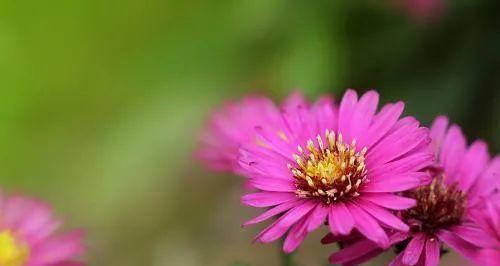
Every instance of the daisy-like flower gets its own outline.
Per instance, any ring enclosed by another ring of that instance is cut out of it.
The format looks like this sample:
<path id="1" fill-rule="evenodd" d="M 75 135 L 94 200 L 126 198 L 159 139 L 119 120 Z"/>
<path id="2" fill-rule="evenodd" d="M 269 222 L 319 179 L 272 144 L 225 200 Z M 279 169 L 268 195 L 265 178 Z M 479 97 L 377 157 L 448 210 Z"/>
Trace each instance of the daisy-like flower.
<path id="1" fill-rule="evenodd" d="M 484 199 L 488 199 L 494 193 L 496 180 L 500 169 L 500 160 L 498 156 L 490 161 L 486 143 L 480 140 L 473 142 L 468 148 L 464 136 L 458 126 L 452 125 L 448 130 L 448 120 L 444 117 L 438 117 L 433 124 L 431 129 L 432 147 L 437 161 L 436 165 L 428 168 L 428 172 L 432 175 L 433 179 L 431 184 L 404 193 L 405 196 L 415 199 L 418 203 L 415 207 L 400 212 L 401 217 L 411 227 L 409 232 L 398 232 L 391 236 L 391 244 L 395 244 L 397 256 L 390 265 L 424 265 L 429 266 L 438 265 L 440 256 L 440 250 L 446 245 L 472 261 L 477 261 L 480 247 L 493 247 L 498 244 L 491 234 L 478 227 L 473 213 L 482 206 Z M 330 262 L 350 265 L 368 260 L 382 252 L 381 248 L 367 239 L 351 243 L 347 247 L 330 256 Z"/>
<path id="2" fill-rule="evenodd" d="M 55 231 L 59 228 L 61 221 L 54 218 L 50 207 L 43 203 L 36 200 L 24 197 L 18 196 L 7 197 L 0 195 L 0 265 L 5 266 L 73 266 L 84 265 L 74 260 L 85 251 L 82 242 L 82 232 L 78 231 L 74 231 L 56 236 Z"/>
<path id="3" fill-rule="evenodd" d="M 484 247 L 480 252 L 477 261 L 478 265 L 492 266 L 497 265 L 500 261 L 500 192 L 494 195 L 487 200 L 482 208 L 477 209 L 472 211 L 472 216 L 474 221 L 490 236 L 495 240 L 496 244 Z"/>
<path id="4" fill-rule="evenodd" d="M 417 187 L 429 181 L 428 174 L 418 171 L 431 164 L 433 156 L 428 150 L 429 138 L 427 129 L 420 127 L 418 122 L 410 116 L 400 119 L 404 106 L 402 102 L 387 104 L 377 113 L 379 95 L 374 91 L 367 92 L 359 100 L 355 91 L 347 90 L 338 109 L 330 98 L 324 97 L 311 105 L 298 94 L 292 95 L 283 106 L 280 114 L 281 122 L 273 125 L 263 124 L 255 128 L 258 139 L 242 145 L 240 149 L 240 164 L 251 185 L 259 191 L 241 197 L 244 204 L 260 208 L 270 208 L 265 212 L 243 225 L 256 224 L 275 216 L 279 218 L 256 236 L 256 241 L 271 242 L 280 238 L 288 232 L 284 242 L 284 252 L 291 252 L 298 247 L 307 234 L 326 222 L 333 233 L 347 235 L 354 227 L 367 238 L 384 247 L 389 244 L 389 238 L 382 227 L 386 227 L 407 232 L 409 227 L 393 214 L 391 210 L 403 210 L 415 205 L 415 200 L 393 194 Z"/>
<path id="5" fill-rule="evenodd" d="M 249 96 L 240 101 L 227 103 L 221 108 L 213 112 L 208 123 L 200 136 L 200 146 L 194 155 L 199 158 L 209 167 L 214 170 L 229 172 L 233 171 L 238 172 L 239 167 L 238 160 L 238 150 L 241 144 L 255 139 L 254 127 L 263 124 L 276 124 L 279 112 L 271 100 L 261 96 Z"/>

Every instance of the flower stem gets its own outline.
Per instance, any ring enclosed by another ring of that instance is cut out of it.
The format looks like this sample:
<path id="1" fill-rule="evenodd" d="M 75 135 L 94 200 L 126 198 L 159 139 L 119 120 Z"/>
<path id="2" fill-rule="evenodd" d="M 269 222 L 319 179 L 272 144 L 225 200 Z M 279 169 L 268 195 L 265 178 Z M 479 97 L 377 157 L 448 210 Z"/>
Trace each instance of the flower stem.
<path id="1" fill-rule="evenodd" d="M 284 266 L 294 266 L 295 264 L 293 261 L 293 254 L 291 253 L 287 253 L 283 252 L 282 248 L 284 243 L 281 240 L 279 247 L 280 257 L 281 265 Z"/>
<path id="2" fill-rule="evenodd" d="M 292 266 L 294 265 L 293 261 L 293 257 L 292 254 L 282 253 L 281 258 L 281 265 L 284 266 Z"/>

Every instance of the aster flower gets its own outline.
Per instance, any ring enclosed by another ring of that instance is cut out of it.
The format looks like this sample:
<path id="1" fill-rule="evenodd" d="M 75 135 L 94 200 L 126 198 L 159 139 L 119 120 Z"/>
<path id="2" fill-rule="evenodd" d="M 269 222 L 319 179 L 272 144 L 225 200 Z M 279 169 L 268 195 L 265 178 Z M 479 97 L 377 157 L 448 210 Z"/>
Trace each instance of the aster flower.
<path id="1" fill-rule="evenodd" d="M 272 101 L 262 96 L 248 96 L 240 101 L 226 103 L 223 107 L 218 109 L 213 112 L 208 123 L 202 132 L 200 139 L 200 146 L 195 154 L 199 158 L 209 167 L 214 170 L 227 172 L 238 171 L 239 167 L 238 160 L 238 150 L 241 143 L 253 140 L 255 139 L 254 127 L 261 124 L 273 124 L 277 122 L 279 112 Z"/>
<path id="2" fill-rule="evenodd" d="M 492 266 L 497 265 L 500 261 L 500 193 L 497 192 L 486 201 L 482 207 L 471 211 L 471 215 L 474 221 L 490 236 L 494 239 L 494 245 L 486 246 L 480 251 L 477 261 L 478 265 Z"/>
<path id="3" fill-rule="evenodd" d="M 347 90 L 338 109 L 330 98 L 324 97 L 311 105 L 298 94 L 292 95 L 281 108 L 281 124 L 256 126 L 257 140 L 243 144 L 240 149 L 240 164 L 243 172 L 249 179 L 249 183 L 258 191 L 241 197 L 244 204 L 260 208 L 269 208 L 266 212 L 247 222 L 244 226 L 256 224 L 275 216 L 279 218 L 256 236 L 256 241 L 271 242 L 280 238 L 288 232 L 284 242 L 284 252 L 292 252 L 308 234 L 327 221 L 332 233 L 347 235 L 354 227 L 363 235 L 381 246 L 387 246 L 390 240 L 382 227 L 405 231 L 410 229 L 399 218 L 392 214 L 392 210 L 403 210 L 415 205 L 415 200 L 393 194 L 417 187 L 429 181 L 427 174 L 418 171 L 432 163 L 433 156 L 428 151 L 429 138 L 427 129 L 420 127 L 418 121 L 411 117 L 400 118 L 404 107 L 402 102 L 385 105 L 380 112 L 376 112 L 379 96 L 375 91 L 366 92 L 359 100 L 355 91 Z"/>
<path id="4" fill-rule="evenodd" d="M 500 170 L 500 160 L 498 156 L 490 161 L 486 143 L 478 140 L 467 147 L 465 138 L 458 126 L 452 125 L 448 130 L 448 120 L 444 117 L 438 117 L 433 124 L 431 130 L 432 143 L 430 147 L 434 151 L 437 163 L 426 170 L 434 177 L 431 184 L 403 193 L 407 197 L 414 198 L 417 202 L 416 206 L 410 209 L 401 211 L 400 215 L 410 227 L 410 232 L 398 232 L 391 235 L 391 244 L 395 244 L 396 251 L 398 255 L 393 261 L 391 265 L 439 265 L 440 251 L 445 245 L 458 252 L 473 262 L 477 261 L 480 248 L 485 247 L 493 247 L 499 243 L 493 238 L 492 234 L 478 227 L 473 218 L 480 219 L 479 215 L 473 216 L 475 210 L 481 208 L 484 200 L 492 196 L 495 189 L 494 183 Z M 347 247 L 333 254 L 330 258 L 330 262 L 350 265 L 365 261 L 381 253 L 382 249 L 370 240 L 366 239 L 349 243 Z M 363 245 L 363 249 L 358 248 Z"/>
<path id="5" fill-rule="evenodd" d="M 82 243 L 81 244 L 83 234 L 79 231 L 73 231 L 59 235 L 54 232 L 59 228 L 61 221 L 54 218 L 50 207 L 43 203 L 29 198 L 18 196 L 6 197 L 0 194 L 0 265 L 9 266 L 71 266 L 84 265 L 73 260 L 78 256 L 82 254 L 84 250 Z"/>

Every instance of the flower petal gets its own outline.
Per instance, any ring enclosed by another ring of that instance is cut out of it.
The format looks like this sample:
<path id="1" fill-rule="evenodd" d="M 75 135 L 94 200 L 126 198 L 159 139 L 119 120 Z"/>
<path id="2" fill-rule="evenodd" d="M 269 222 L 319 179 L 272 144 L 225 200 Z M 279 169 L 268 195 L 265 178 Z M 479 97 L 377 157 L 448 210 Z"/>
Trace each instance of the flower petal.
<path id="1" fill-rule="evenodd" d="M 434 121 L 430 129 L 430 136 L 432 140 L 430 146 L 436 156 L 439 154 L 448 125 L 448 118 L 445 116 L 438 116 Z"/>
<path id="2" fill-rule="evenodd" d="M 365 146 L 369 149 L 381 139 L 394 125 L 403 112 L 404 106 L 404 102 L 398 102 L 394 104 L 386 104 L 376 116 L 374 117 L 373 122 L 369 129 L 367 131 L 366 135 L 370 137 L 366 139 L 366 144 L 360 143 L 361 146 Z"/>
<path id="3" fill-rule="evenodd" d="M 351 118 L 355 109 L 357 101 L 357 94 L 354 90 L 349 89 L 345 93 L 341 101 L 339 109 L 339 119 L 338 117 L 339 122 L 338 129 L 339 133 L 343 134 L 345 140 L 348 144 L 350 140 L 350 130 Z"/>
<path id="4" fill-rule="evenodd" d="M 281 192 L 293 192 L 297 189 L 296 188 L 292 179 L 288 180 L 281 179 L 275 178 L 270 178 L 263 176 L 258 176 L 260 177 L 255 177 L 250 179 L 249 182 L 253 187 L 266 191 Z"/>
<path id="5" fill-rule="evenodd" d="M 402 262 L 403 264 L 412 266 L 417 264 L 421 255 L 426 241 L 426 237 L 424 234 L 420 233 L 415 235 L 414 236 L 408 244 L 404 252 L 404 254 L 402 258 Z"/>
<path id="6" fill-rule="evenodd" d="M 315 209 L 309 214 L 307 224 L 307 229 L 306 227 L 307 232 L 311 232 L 318 228 L 318 227 L 324 223 L 329 211 L 330 210 L 321 203 L 318 203 Z"/>
<path id="7" fill-rule="evenodd" d="M 449 229 L 464 240 L 477 246 L 488 248 L 492 248 L 498 246 L 500 242 L 498 242 L 490 236 L 484 231 L 478 228 L 470 226 L 460 225 L 462 226 L 455 226 Z"/>
<path id="8" fill-rule="evenodd" d="M 271 242 L 279 238 L 284 235 L 289 228 L 308 213 L 315 205 L 312 201 L 307 201 L 300 205 L 295 207 L 286 213 L 282 216 L 274 223 L 269 226 L 260 233 L 256 238 L 260 240 L 261 242 L 266 243 Z"/>
<path id="9" fill-rule="evenodd" d="M 299 205 L 303 204 L 306 201 L 302 199 L 296 199 L 296 200 L 283 203 L 270 209 L 258 216 L 244 223 L 243 226 L 246 226 L 258 223 L 268 219 L 278 214 L 286 211 Z"/>
<path id="10" fill-rule="evenodd" d="M 386 248 L 389 243 L 388 237 L 384 231 L 380 226 L 374 219 L 373 217 L 360 208 L 353 204 L 348 204 L 348 208 L 353 218 L 356 227 L 360 233 L 370 240 L 371 240 L 381 247 Z"/>
<path id="11" fill-rule="evenodd" d="M 343 264 L 347 263 L 352 264 L 352 260 L 353 261 L 373 252 L 376 251 L 373 257 L 381 253 L 383 250 L 373 242 L 367 239 L 357 242 L 334 253 L 329 257 L 329 262 L 333 264 Z"/>
<path id="12" fill-rule="evenodd" d="M 328 218 L 330 228 L 331 232 L 340 234 L 345 235 L 349 234 L 352 229 L 354 225 L 354 221 L 351 214 L 343 202 L 337 202 L 330 207 Z"/>
<path id="13" fill-rule="evenodd" d="M 393 194 L 385 193 L 363 193 L 362 198 L 383 207 L 394 210 L 404 210 L 412 207 L 416 205 L 416 201 L 414 199 L 398 196 Z"/>
<path id="14" fill-rule="evenodd" d="M 454 177 L 460 163 L 465 152 L 466 146 L 466 140 L 460 128 L 456 125 L 452 125 L 448 131 L 443 142 L 441 152 L 439 158 L 439 162 L 443 167 L 448 181 L 452 183 L 456 181 Z"/>
<path id="15" fill-rule="evenodd" d="M 385 209 L 378 206 L 374 204 L 369 201 L 358 199 L 357 203 L 354 203 L 357 205 L 375 218 L 389 227 L 393 228 L 397 230 L 405 232 L 409 231 L 409 227 L 402 220 L 391 213 Z"/>
<path id="16" fill-rule="evenodd" d="M 425 251 L 425 266 L 437 266 L 439 265 L 440 253 L 440 245 L 438 240 L 433 238 L 429 238 L 426 240 Z"/>
<path id="17" fill-rule="evenodd" d="M 372 90 L 371 90 L 362 95 L 354 110 L 352 114 L 351 120 L 349 128 L 350 132 L 346 139 L 348 142 L 352 139 L 356 139 L 361 148 L 365 145 L 366 132 L 369 126 L 372 122 L 373 117 L 376 111 L 379 99 L 379 94 Z"/>
<path id="18" fill-rule="evenodd" d="M 267 207 L 277 205 L 289 201 L 296 200 L 297 198 L 295 194 L 293 193 L 270 192 L 269 192 L 259 192 L 245 195 L 240 199 L 243 204 L 255 207 Z"/>
<path id="19" fill-rule="evenodd" d="M 483 141 L 474 141 L 471 145 L 464 156 L 463 161 L 459 167 L 458 174 L 460 177 L 459 181 L 459 186 L 462 191 L 467 192 L 474 183 L 488 163 L 489 157 L 487 148 L 487 144 Z"/>
<path id="20" fill-rule="evenodd" d="M 468 259 L 473 261 L 477 258 L 478 254 L 478 248 L 462 239 L 454 233 L 453 232 L 441 229 L 437 234 L 438 238 L 453 249 L 457 251 L 463 255 Z"/>
<path id="21" fill-rule="evenodd" d="M 283 251 L 286 253 L 290 253 L 294 251 L 303 241 L 307 235 L 307 230 L 306 232 L 305 228 L 307 221 L 306 217 L 303 217 L 300 221 L 295 224 L 290 231 L 285 239 L 283 246 Z"/>
<path id="22" fill-rule="evenodd" d="M 412 173 L 407 173 L 395 175 L 379 176 L 370 180 L 370 181 L 360 189 L 365 192 L 395 192 L 404 191 L 418 187 L 424 185 L 429 184 L 432 180 L 428 173 L 421 172 L 410 172 Z"/>

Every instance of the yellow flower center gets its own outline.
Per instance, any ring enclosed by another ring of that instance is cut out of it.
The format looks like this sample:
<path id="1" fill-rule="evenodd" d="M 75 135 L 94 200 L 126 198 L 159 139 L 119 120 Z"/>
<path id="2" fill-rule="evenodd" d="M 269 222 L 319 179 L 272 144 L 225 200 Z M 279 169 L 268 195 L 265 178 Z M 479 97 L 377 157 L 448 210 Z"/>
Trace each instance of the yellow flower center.
<path id="1" fill-rule="evenodd" d="M 0 266 L 23 266 L 27 260 L 29 253 L 29 248 L 25 245 L 17 241 L 15 237 L 9 230 L 5 230 L 0 233 Z"/>
<path id="2" fill-rule="evenodd" d="M 324 139 L 319 135 L 317 137 L 317 147 L 311 139 L 307 143 L 307 152 L 300 146 L 298 146 L 298 154 L 293 154 L 296 165 L 288 165 L 295 179 L 297 189 L 296 194 L 300 197 L 314 197 L 319 198 L 328 204 L 336 201 L 359 196 L 358 189 L 361 184 L 367 180 L 367 174 L 364 156 L 368 150 L 364 147 L 360 152 L 356 152 L 356 142 L 354 139 L 350 145 L 344 143 L 340 133 L 336 140 L 335 133 L 327 130 Z"/>

